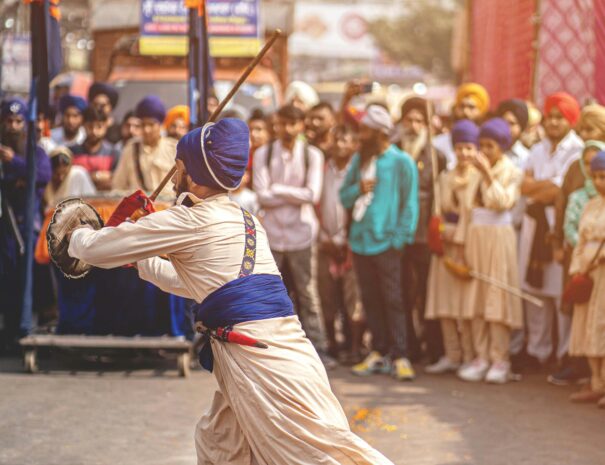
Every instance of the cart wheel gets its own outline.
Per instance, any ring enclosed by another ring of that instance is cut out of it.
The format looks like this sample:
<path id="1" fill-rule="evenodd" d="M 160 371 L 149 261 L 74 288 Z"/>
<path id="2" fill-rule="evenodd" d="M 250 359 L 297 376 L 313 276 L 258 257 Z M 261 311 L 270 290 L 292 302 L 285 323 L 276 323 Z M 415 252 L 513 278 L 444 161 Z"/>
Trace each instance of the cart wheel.
<path id="1" fill-rule="evenodd" d="M 34 350 L 27 350 L 24 354 L 24 366 L 27 373 L 36 373 L 38 370 L 37 362 L 36 357 L 36 351 Z"/>
<path id="2" fill-rule="evenodd" d="M 178 356 L 177 361 L 178 372 L 180 377 L 189 377 L 190 373 L 190 356 L 188 352 L 184 352 Z"/>

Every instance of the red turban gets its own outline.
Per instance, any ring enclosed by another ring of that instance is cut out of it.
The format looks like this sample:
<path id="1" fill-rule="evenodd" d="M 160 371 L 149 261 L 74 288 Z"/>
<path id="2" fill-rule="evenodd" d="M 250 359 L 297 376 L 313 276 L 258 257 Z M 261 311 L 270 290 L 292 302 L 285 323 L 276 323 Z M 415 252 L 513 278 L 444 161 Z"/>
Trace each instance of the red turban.
<path id="1" fill-rule="evenodd" d="M 557 108 L 568 122 L 574 127 L 580 117 L 580 107 L 576 99 L 567 93 L 563 92 L 558 92 L 548 96 L 545 102 L 545 115 L 549 114 L 553 107 Z"/>

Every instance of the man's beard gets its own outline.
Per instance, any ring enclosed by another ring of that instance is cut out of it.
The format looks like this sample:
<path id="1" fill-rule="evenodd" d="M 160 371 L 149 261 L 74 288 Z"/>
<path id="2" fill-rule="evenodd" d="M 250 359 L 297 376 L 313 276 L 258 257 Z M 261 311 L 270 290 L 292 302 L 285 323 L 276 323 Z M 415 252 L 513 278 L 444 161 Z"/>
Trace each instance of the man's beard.
<path id="1" fill-rule="evenodd" d="M 426 130 L 422 130 L 420 134 L 416 135 L 413 131 L 409 130 L 404 130 L 402 134 L 401 143 L 401 147 L 404 151 L 410 155 L 416 160 L 419 156 L 421 152 L 425 147 L 428 141 L 427 132 Z"/>
<path id="2" fill-rule="evenodd" d="M 100 143 L 104 139 L 99 138 L 95 136 L 91 137 L 90 136 L 86 138 L 86 145 L 90 147 L 94 146 Z"/>
<path id="3" fill-rule="evenodd" d="M 329 132 L 329 129 L 320 128 L 316 128 L 311 130 L 312 136 L 311 142 L 320 142 L 324 140 Z"/>
<path id="4" fill-rule="evenodd" d="M 363 159 L 368 159 L 374 156 L 379 155 L 380 149 L 378 141 L 375 139 L 365 141 L 361 141 L 360 146 L 360 154 Z"/>
<path id="5" fill-rule="evenodd" d="M 70 140 L 74 139 L 77 135 L 79 130 L 79 128 L 72 130 L 65 127 L 63 127 L 63 129 L 64 135 L 66 139 Z"/>
<path id="6" fill-rule="evenodd" d="M 178 183 L 174 185 L 173 189 L 176 193 L 177 197 L 181 195 L 182 193 L 187 192 L 188 192 L 188 188 L 186 180 L 187 179 L 181 178 Z"/>
<path id="7" fill-rule="evenodd" d="M 0 135 L 2 144 L 11 148 L 14 152 L 19 153 L 23 155 L 25 150 L 25 146 L 26 140 L 24 132 L 16 132 L 10 131 L 5 128 L 3 128 Z"/>

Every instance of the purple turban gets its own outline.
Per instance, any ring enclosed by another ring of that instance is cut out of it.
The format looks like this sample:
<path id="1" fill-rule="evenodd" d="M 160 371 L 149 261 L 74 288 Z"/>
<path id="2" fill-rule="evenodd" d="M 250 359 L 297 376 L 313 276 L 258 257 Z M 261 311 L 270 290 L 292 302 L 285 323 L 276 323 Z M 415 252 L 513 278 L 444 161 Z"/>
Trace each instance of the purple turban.
<path id="1" fill-rule="evenodd" d="M 480 129 L 479 139 L 484 138 L 494 140 L 500 147 L 502 151 L 506 151 L 512 146 L 512 138 L 510 130 L 510 127 L 506 121 L 501 118 L 492 118 L 483 124 Z"/>
<path id="2" fill-rule="evenodd" d="M 100 82 L 94 82 L 90 87 L 88 93 L 88 101 L 92 102 L 96 96 L 101 95 L 106 95 L 110 101 L 112 108 L 115 108 L 118 102 L 119 94 L 115 87 L 109 84 Z"/>
<path id="3" fill-rule="evenodd" d="M 176 158 L 182 160 L 191 179 L 197 184 L 219 189 L 232 190 L 236 189 L 240 184 L 248 163 L 249 151 L 249 132 L 247 124 L 241 120 L 232 118 L 225 118 L 216 123 L 208 123 L 202 128 L 196 128 L 184 136 L 178 143 Z"/>
<path id="4" fill-rule="evenodd" d="M 600 171 L 605 170 L 605 151 L 601 151 L 597 153 L 597 154 L 592 160 L 590 164 L 590 167 L 591 171 Z"/>
<path id="5" fill-rule="evenodd" d="M 166 109 L 162 101 L 159 97 L 152 95 L 143 98 L 136 106 L 135 113 L 138 118 L 151 118 L 155 119 L 161 123 L 164 121 L 166 114 Z"/>
<path id="6" fill-rule="evenodd" d="M 12 115 L 19 115 L 26 119 L 28 110 L 27 105 L 23 100 L 17 97 L 7 99 L 2 102 L 0 111 L 2 120 Z"/>
<path id="7" fill-rule="evenodd" d="M 59 103 L 59 109 L 60 113 L 64 113 L 69 107 L 74 107 L 78 109 L 82 113 L 86 109 L 87 105 L 86 101 L 82 97 L 71 95 L 65 95 L 60 98 Z"/>
<path id="8" fill-rule="evenodd" d="M 476 124 L 471 121 L 467 119 L 463 119 L 456 122 L 452 128 L 451 132 L 452 142 L 453 146 L 458 143 L 471 143 L 478 146 L 479 134 L 479 128 Z"/>

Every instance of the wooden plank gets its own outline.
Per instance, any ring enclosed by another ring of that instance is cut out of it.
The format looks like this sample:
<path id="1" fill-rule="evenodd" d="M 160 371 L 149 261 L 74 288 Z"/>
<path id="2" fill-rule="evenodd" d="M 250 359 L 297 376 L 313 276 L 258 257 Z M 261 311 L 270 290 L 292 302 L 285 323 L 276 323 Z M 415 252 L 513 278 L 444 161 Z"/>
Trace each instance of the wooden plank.
<path id="1" fill-rule="evenodd" d="M 136 336 L 132 337 L 112 336 L 65 335 L 30 335 L 20 340 L 20 344 L 25 347 L 61 347 L 84 348 L 104 348 L 127 349 L 158 349 L 187 351 L 191 346 L 191 342 L 173 337 L 148 337 Z"/>

